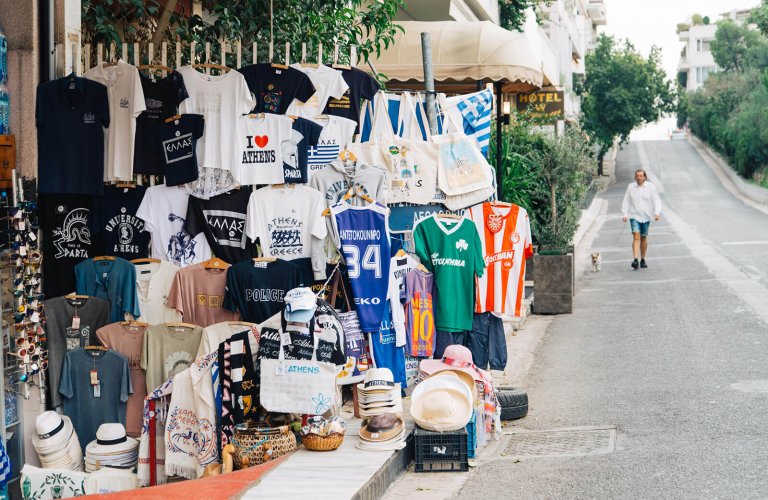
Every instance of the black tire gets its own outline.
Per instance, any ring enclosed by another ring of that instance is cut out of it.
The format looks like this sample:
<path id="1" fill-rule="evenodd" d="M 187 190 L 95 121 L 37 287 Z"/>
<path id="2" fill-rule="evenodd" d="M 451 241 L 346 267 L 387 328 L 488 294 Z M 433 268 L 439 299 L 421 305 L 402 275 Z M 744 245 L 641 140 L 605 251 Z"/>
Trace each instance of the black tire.
<path id="1" fill-rule="evenodd" d="M 528 412 L 528 397 L 527 392 L 521 389 L 512 387 L 500 387 L 497 391 L 497 395 L 501 409 L 501 420 L 513 420 L 522 418 L 526 416 Z"/>

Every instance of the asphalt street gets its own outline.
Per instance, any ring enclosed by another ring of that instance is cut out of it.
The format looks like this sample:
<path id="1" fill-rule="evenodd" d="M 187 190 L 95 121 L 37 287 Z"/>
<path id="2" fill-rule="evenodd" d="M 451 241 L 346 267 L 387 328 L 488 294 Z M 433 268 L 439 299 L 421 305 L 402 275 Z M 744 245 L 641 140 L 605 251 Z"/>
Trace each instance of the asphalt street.
<path id="1" fill-rule="evenodd" d="M 602 253 L 602 272 L 583 274 L 578 278 L 574 314 L 557 317 L 546 332 L 526 384 L 530 400 L 530 415 L 514 425 L 520 429 L 541 430 L 588 426 L 615 426 L 618 433 L 615 452 L 600 455 L 509 460 L 500 455 L 487 457 L 471 473 L 458 498 L 768 498 L 768 301 L 764 301 L 768 278 L 768 215 L 751 208 L 728 192 L 687 141 L 631 142 L 617 157 L 617 183 L 599 195 L 608 201 L 607 213 L 597 222 L 590 249 Z M 662 191 L 665 213 L 661 222 L 651 224 L 648 269 L 632 271 L 629 229 L 620 222 L 620 201 L 636 167 L 648 166 Z"/>

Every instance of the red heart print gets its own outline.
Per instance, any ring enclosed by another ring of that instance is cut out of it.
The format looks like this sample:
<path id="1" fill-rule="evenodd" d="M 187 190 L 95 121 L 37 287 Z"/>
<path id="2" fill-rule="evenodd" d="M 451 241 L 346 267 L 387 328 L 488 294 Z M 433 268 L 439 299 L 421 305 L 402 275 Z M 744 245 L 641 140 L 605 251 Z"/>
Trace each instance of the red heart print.
<path id="1" fill-rule="evenodd" d="M 255 136 L 254 141 L 255 139 L 255 143 L 258 147 L 263 148 L 267 145 L 268 141 L 268 137 L 266 136 Z"/>

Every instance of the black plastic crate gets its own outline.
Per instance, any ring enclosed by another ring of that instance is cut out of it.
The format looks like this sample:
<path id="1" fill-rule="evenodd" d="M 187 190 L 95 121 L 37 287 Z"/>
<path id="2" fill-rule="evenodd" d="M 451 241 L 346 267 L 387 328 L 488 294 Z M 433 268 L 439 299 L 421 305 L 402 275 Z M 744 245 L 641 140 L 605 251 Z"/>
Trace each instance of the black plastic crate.
<path id="1" fill-rule="evenodd" d="M 449 472 L 468 471 L 468 438 L 466 429 L 444 433 L 429 431 L 416 427 L 414 432 L 415 444 L 415 472 Z"/>

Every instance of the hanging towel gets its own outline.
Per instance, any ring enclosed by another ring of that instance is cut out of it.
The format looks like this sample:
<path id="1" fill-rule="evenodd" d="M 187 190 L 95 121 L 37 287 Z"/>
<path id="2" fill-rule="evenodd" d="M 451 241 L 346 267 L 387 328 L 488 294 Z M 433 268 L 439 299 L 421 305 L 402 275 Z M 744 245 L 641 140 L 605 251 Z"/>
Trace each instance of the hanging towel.
<path id="1" fill-rule="evenodd" d="M 143 423 L 139 451 L 139 459 L 137 469 L 137 474 L 142 487 L 149 486 L 150 480 L 150 470 L 149 409 L 149 402 L 155 400 L 155 421 L 156 451 L 155 456 L 156 484 L 164 484 L 168 481 L 165 472 L 165 459 L 164 432 L 168 406 L 174 385 L 172 377 L 149 394 L 144 400 Z"/>

